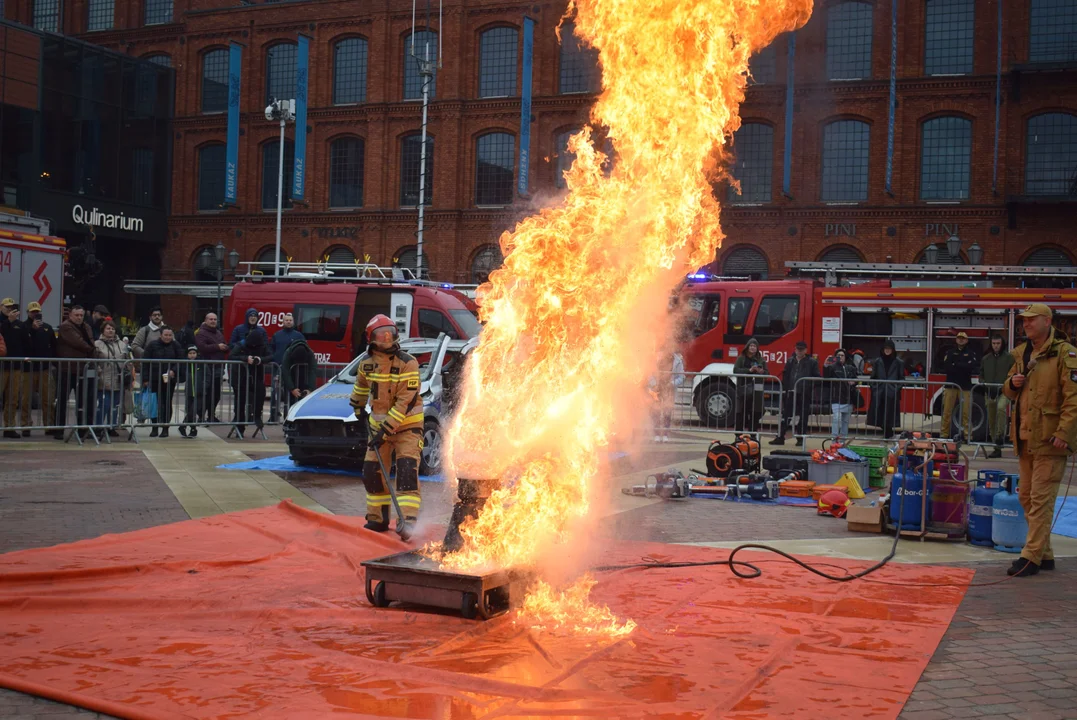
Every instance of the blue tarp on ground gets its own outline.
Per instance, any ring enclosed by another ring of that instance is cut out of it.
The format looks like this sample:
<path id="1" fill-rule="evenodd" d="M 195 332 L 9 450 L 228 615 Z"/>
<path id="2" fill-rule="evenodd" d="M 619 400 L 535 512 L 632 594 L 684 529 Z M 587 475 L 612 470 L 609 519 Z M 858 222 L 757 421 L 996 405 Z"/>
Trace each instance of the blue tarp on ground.
<path id="1" fill-rule="evenodd" d="M 1065 496 L 1057 498 L 1055 508 L 1055 521 L 1052 533 L 1077 538 L 1077 496 L 1066 498 Z"/>
<path id="2" fill-rule="evenodd" d="M 694 493 L 690 497 L 702 499 L 714 499 L 727 502 L 737 502 L 753 504 L 791 506 L 817 506 L 818 502 L 810 498 L 803 498 L 784 496 L 778 498 L 774 500 L 756 500 L 746 497 L 733 497 L 727 498 L 721 495 L 715 494 L 704 494 Z"/>
<path id="3" fill-rule="evenodd" d="M 248 461 L 219 465 L 217 469 L 236 470 L 264 470 L 276 472 L 304 472 L 324 474 L 346 475 L 356 477 L 362 477 L 361 469 L 324 468 L 320 467 L 298 465 L 287 455 L 283 455 Z M 443 478 L 440 474 L 432 476 L 420 476 L 420 480 L 426 482 L 442 482 Z"/>

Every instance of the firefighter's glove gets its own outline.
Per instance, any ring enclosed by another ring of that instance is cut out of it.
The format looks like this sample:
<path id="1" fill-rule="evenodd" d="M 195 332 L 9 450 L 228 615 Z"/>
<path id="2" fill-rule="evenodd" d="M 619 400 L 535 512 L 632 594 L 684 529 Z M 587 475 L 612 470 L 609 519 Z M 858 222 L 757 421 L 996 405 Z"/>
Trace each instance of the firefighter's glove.
<path id="1" fill-rule="evenodd" d="M 379 427 L 373 434 L 370 439 L 370 445 L 375 448 L 380 447 L 384 443 L 386 432 L 384 427 Z"/>

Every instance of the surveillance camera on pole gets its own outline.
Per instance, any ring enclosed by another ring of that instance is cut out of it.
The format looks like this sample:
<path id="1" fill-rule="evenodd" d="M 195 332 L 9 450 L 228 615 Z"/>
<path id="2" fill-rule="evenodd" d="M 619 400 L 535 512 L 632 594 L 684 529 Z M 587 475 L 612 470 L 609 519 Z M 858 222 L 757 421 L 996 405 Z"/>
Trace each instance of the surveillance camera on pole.
<path id="1" fill-rule="evenodd" d="M 269 121 L 279 121 L 280 126 L 276 222 L 276 235 L 274 265 L 274 277 L 279 278 L 280 272 L 282 200 L 283 190 L 285 126 L 287 122 L 295 122 L 295 100 L 281 100 L 273 99 L 271 103 L 265 107 L 265 118 Z"/>

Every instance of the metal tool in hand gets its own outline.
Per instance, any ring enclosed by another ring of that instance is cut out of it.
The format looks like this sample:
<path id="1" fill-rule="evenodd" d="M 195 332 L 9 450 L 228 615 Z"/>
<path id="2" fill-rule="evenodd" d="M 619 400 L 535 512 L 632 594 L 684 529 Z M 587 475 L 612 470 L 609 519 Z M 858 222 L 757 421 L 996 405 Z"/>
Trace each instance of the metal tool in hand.
<path id="1" fill-rule="evenodd" d="M 386 467 L 379 450 L 381 444 L 371 444 L 370 446 L 374 453 L 379 465 L 382 475 L 383 483 L 387 489 L 396 512 L 398 519 L 396 531 L 404 541 L 410 539 L 410 532 L 407 531 L 407 523 L 393 486 L 390 482 L 389 474 Z M 353 422 L 357 422 L 362 419 L 354 414 L 344 420 L 345 423 Z"/>

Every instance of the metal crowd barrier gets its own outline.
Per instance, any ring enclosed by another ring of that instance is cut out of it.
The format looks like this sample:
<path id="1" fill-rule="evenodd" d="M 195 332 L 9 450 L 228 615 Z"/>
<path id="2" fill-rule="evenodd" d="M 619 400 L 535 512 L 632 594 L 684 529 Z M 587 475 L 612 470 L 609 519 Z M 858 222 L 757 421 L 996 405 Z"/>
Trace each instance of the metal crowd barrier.
<path id="1" fill-rule="evenodd" d="M 721 373 L 664 373 L 654 374 L 647 388 L 652 400 L 652 420 L 656 435 L 662 437 L 670 428 L 726 430 L 759 436 L 764 426 L 776 422 L 782 394 L 781 379 L 773 375 Z"/>
<path id="2" fill-rule="evenodd" d="M 980 382 L 973 385 L 970 440 L 975 449 L 973 456 L 988 455 L 993 451 L 1012 447 L 1010 436 L 1010 425 L 1012 409 L 1012 402 L 1002 393 L 1002 384 L 986 383 Z"/>

